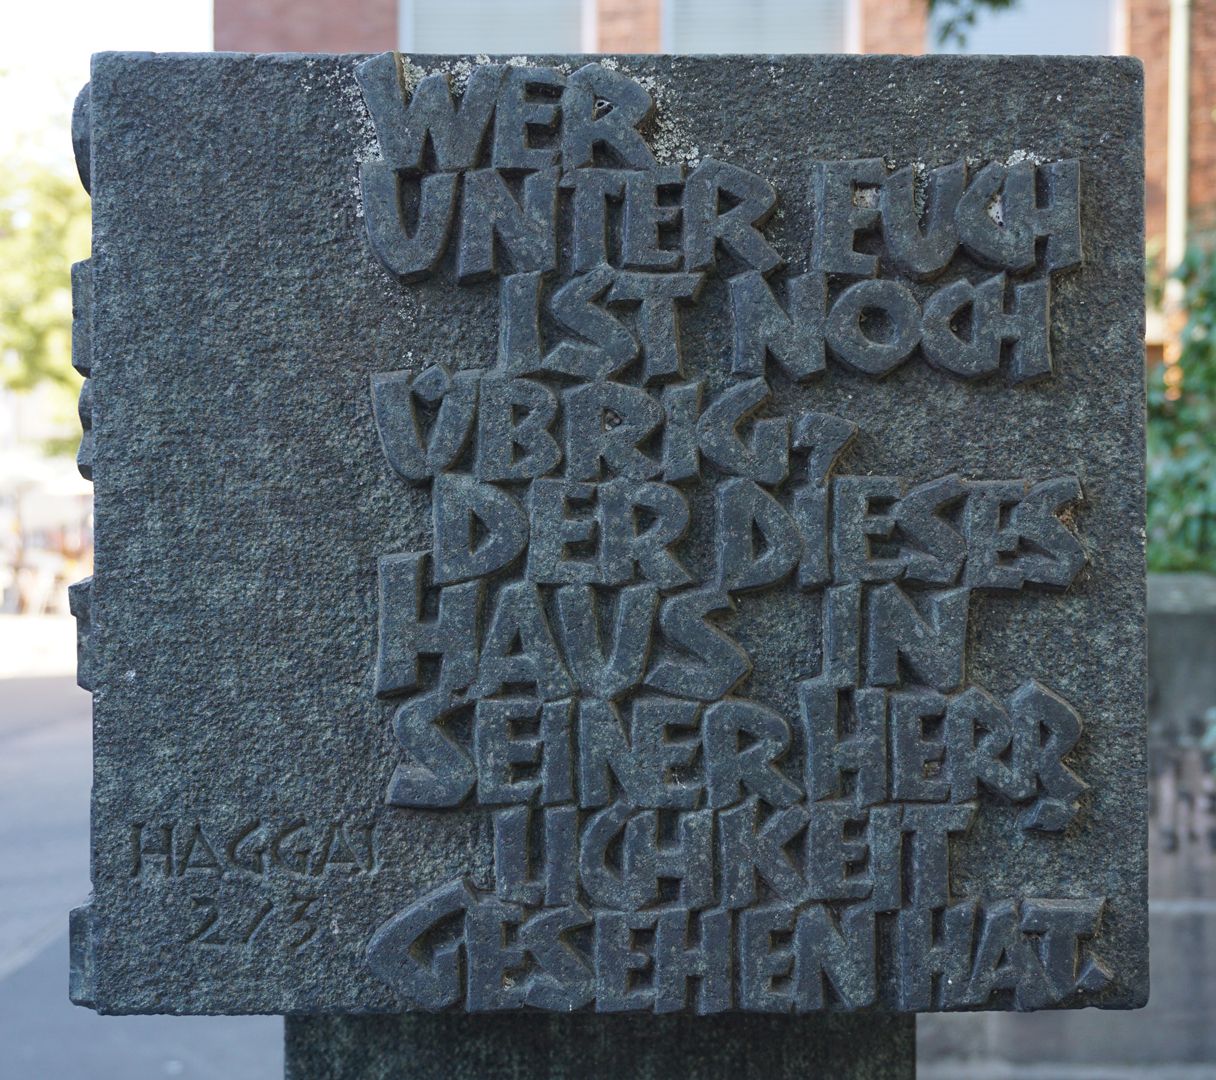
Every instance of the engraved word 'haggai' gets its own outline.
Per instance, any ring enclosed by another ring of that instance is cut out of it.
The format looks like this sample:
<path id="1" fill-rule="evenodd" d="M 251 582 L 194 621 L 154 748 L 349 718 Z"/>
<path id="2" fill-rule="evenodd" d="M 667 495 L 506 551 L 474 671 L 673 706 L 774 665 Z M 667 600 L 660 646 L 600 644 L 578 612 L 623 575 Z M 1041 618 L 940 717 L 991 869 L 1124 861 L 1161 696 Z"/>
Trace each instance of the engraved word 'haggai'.
<path id="1" fill-rule="evenodd" d="M 829 412 L 778 413 L 779 388 L 825 373 L 829 357 L 866 376 L 884 376 L 915 355 L 946 374 L 972 380 L 1001 371 L 1015 384 L 1050 375 L 1050 275 L 1081 263 L 1076 162 L 890 169 L 877 159 L 815 164 L 809 271 L 789 276 L 763 230 L 778 198 L 764 179 L 722 161 L 660 166 L 643 136 L 654 109 L 647 91 L 619 71 L 592 63 L 568 75 L 549 68 L 480 65 L 457 100 L 444 73 L 408 85 L 400 58 L 385 53 L 358 68 L 384 158 L 363 164 L 363 207 L 371 243 L 384 265 L 405 282 L 449 272 L 461 285 L 499 276 L 500 338 L 492 367 L 376 374 L 371 406 L 387 462 L 403 480 L 431 490 L 431 547 L 381 557 L 376 693 L 395 702 L 392 723 L 402 753 L 387 798 L 399 807 L 485 806 L 493 819 L 494 882 L 455 881 L 413 900 L 372 937 L 368 962 L 410 1008 L 797 1011 L 885 1004 L 900 1009 L 977 1007 L 1000 995 L 1027 1009 L 1102 990 L 1110 974 L 1087 942 L 1101 932 L 1102 897 L 967 899 L 952 891 L 950 851 L 984 807 L 1031 833 L 1060 833 L 1077 818 L 1087 786 L 1065 762 L 1083 732 L 1073 706 L 1033 678 L 999 695 L 969 681 L 967 660 L 972 594 L 1070 586 L 1087 562 L 1068 516 L 1084 501 L 1076 477 L 917 478 L 836 471 L 857 426 Z M 753 659 L 727 627 L 731 613 L 773 590 L 798 591 L 819 610 L 820 634 L 789 659 L 795 709 L 749 696 Z M 731 380 L 689 377 L 681 351 L 680 317 L 718 273 L 724 276 Z"/>

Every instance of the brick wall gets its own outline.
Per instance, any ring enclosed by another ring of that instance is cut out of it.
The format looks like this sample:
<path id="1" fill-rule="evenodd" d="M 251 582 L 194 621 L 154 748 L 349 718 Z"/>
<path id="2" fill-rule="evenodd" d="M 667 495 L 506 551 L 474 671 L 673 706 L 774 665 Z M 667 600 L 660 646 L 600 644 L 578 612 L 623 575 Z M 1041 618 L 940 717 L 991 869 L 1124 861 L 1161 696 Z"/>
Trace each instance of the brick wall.
<path id="1" fill-rule="evenodd" d="M 1168 65 L 1170 22 L 1170 0 L 1127 0 L 1127 52 L 1143 60 L 1145 72 L 1146 162 L 1146 228 L 1150 243 L 1159 247 L 1165 234 L 1168 110 Z M 1189 144 L 1190 168 L 1188 197 L 1192 229 L 1210 234 L 1216 230 L 1216 25 L 1216 0 L 1192 0 L 1191 29 L 1191 70 Z"/>
<path id="2" fill-rule="evenodd" d="M 397 47 L 397 0 L 214 0 L 214 46 L 217 51 L 283 52 L 379 52 Z"/>
<path id="3" fill-rule="evenodd" d="M 1169 22 L 1169 0 L 1126 0 L 1127 52 L 1139 58 L 1144 64 L 1144 79 L 1146 134 L 1146 228 L 1150 241 L 1161 242 L 1165 228 L 1167 137 Z"/>
<path id="4" fill-rule="evenodd" d="M 1192 0 L 1190 116 L 1189 132 L 1191 165 L 1188 197 L 1192 230 L 1204 233 L 1216 233 L 1216 0 Z"/>
<path id="5" fill-rule="evenodd" d="M 222 51 L 275 52 L 279 51 L 374 52 L 397 46 L 397 0 L 214 0 L 215 49 Z M 927 30 L 927 0 L 853 0 L 861 51 L 871 53 L 923 53 Z M 661 0 L 593 0 L 596 13 L 596 47 L 601 52 L 650 53 L 661 50 Z M 1136 4 L 1168 3 L 1168 0 L 1128 0 Z"/>
<path id="6" fill-rule="evenodd" d="M 924 53 L 927 33 L 927 0 L 849 0 L 853 2 L 861 53 Z M 597 48 L 604 52 L 658 52 L 661 48 L 661 0 L 596 0 L 597 18 Z"/>
<path id="7" fill-rule="evenodd" d="M 856 16 L 858 23 L 859 51 L 863 53 L 891 53 L 920 54 L 925 51 L 928 28 L 927 0 L 855 0 L 857 7 Z"/>
<path id="8" fill-rule="evenodd" d="M 597 0 L 596 7 L 597 22 L 596 37 L 598 51 L 608 53 L 655 53 L 661 50 L 661 0 Z"/>

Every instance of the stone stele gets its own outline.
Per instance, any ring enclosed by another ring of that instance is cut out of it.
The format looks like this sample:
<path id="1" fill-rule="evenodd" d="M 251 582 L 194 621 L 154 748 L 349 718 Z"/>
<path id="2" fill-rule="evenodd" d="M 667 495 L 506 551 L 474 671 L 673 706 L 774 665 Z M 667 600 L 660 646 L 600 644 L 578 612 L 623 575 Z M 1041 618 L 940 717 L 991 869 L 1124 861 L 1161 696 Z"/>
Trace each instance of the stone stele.
<path id="1" fill-rule="evenodd" d="M 72 916 L 72 997 L 105 1013 L 644 1012 L 686 1014 L 1138 1007 L 1146 998 L 1141 74 L 1126 58 L 201 56 L 99 54 L 74 124 L 78 161 L 94 207 L 93 257 L 73 272 L 85 439 L 79 457 L 96 490 L 96 576 L 72 589 L 81 632 L 81 681 L 94 693 L 93 899 Z"/>

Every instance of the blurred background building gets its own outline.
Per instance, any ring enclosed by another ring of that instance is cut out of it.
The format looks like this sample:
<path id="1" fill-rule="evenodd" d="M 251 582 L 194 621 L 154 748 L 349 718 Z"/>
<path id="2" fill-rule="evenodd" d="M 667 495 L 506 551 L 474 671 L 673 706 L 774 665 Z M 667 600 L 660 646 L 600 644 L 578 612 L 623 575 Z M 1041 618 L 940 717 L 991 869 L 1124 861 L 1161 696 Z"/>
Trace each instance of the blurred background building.
<path id="1" fill-rule="evenodd" d="M 1111 1080 L 1216 1078 L 1216 619 L 1216 189 L 1216 0 L 107 0 L 57 0 L 50 10 L 23 4 L 7 14 L 0 52 L 0 340 L 0 1046 L 0 1080 L 45 1076 L 254 1078 L 282 1074 L 277 1021 L 251 1018 L 99 1018 L 67 1005 L 63 992 L 65 912 L 87 891 L 88 701 L 69 687 L 75 646 L 64 585 L 87 574 L 91 563 L 90 487 L 75 471 L 77 375 L 71 370 L 69 263 L 88 256 L 88 202 L 73 173 L 67 128 L 72 98 L 88 78 L 88 53 L 106 49 L 362 52 L 401 51 L 521 54 L 556 52 L 1123 53 L 1141 58 L 1145 71 L 1149 418 L 1149 562 L 1158 573 L 1150 587 L 1150 720 L 1152 747 L 1151 903 L 1154 992 L 1150 1008 L 1139 1014 L 984 1014 L 920 1019 L 921 1075 L 939 1080 Z"/>

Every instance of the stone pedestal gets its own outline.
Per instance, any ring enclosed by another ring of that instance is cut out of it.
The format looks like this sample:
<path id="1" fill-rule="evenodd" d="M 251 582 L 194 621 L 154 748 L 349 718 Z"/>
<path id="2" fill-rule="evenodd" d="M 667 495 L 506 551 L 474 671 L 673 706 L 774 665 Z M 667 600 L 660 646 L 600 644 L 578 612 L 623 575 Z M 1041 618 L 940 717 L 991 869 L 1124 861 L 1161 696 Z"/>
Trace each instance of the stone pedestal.
<path id="1" fill-rule="evenodd" d="M 412 1014 L 397 1016 L 287 1017 L 286 1022 L 286 1079 L 293 1080 L 590 1080 L 625 1077 L 635 1080 L 850 1080 L 902 1080 L 915 1077 L 915 1016 L 902 1015 L 838 1015 L 798 1017 L 730 1014 L 709 1018 L 637 1016 Z"/>

